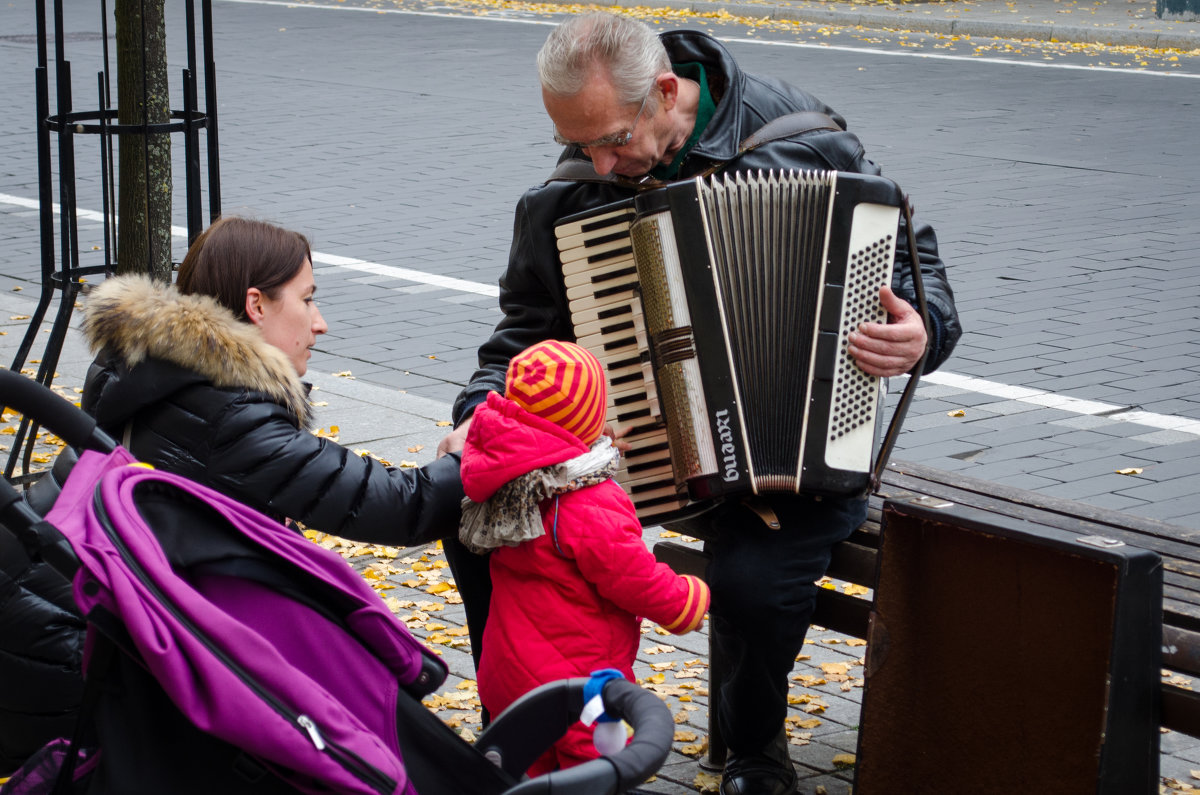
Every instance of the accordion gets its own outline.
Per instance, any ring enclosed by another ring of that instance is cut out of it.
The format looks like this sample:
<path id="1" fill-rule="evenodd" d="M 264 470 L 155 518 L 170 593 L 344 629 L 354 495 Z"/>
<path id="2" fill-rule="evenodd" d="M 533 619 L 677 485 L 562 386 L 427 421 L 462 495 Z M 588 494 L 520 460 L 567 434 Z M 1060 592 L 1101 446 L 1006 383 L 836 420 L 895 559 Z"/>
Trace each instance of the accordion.
<path id="1" fill-rule="evenodd" d="M 878 177 L 838 172 L 792 171 L 697 178 L 646 191 L 633 198 L 561 219 L 554 227 L 576 341 L 599 358 L 609 374 L 608 421 L 616 428 L 629 428 L 624 440 L 631 444 L 616 478 L 630 495 L 641 519 L 666 520 L 697 504 L 728 496 L 776 492 L 848 495 L 867 492 L 879 440 L 880 380 L 864 373 L 847 353 L 848 336 L 860 323 L 886 321 L 877 293 L 891 280 L 903 196 L 895 182 Z"/>

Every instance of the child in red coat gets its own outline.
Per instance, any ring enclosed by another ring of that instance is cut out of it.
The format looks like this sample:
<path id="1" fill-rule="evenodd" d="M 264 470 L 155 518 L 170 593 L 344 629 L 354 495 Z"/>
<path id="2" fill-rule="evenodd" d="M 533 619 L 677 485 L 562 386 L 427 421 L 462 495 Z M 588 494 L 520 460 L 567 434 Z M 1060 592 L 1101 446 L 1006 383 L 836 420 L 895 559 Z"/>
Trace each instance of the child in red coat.
<path id="1" fill-rule="evenodd" d="M 620 457 L 610 438 L 603 435 L 608 390 L 602 366 L 590 352 L 573 343 L 549 341 L 534 345 L 512 359 L 507 373 L 505 398 L 493 392 L 476 410 L 462 456 L 462 480 L 467 498 L 459 537 L 472 551 L 491 554 L 492 596 L 478 672 L 479 693 L 484 707 L 495 716 L 528 691 L 549 681 L 584 676 L 602 668 L 616 668 L 632 681 L 632 665 L 638 652 L 642 616 L 679 635 L 699 628 L 710 602 L 709 590 L 701 579 L 679 575 L 655 560 L 643 541 L 641 526 L 629 497 L 613 479 Z M 579 722 L 530 769 L 530 776 L 597 758 L 589 728 Z"/>

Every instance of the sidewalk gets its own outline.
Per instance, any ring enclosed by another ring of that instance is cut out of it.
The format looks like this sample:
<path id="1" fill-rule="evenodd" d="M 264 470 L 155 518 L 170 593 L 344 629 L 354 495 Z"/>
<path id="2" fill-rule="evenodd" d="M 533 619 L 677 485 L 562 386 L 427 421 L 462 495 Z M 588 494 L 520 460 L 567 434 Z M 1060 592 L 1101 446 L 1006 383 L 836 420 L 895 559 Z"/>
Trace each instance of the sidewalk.
<path id="1" fill-rule="evenodd" d="M 951 36 L 964 36 L 1184 50 L 1200 50 L 1200 19 L 1157 19 L 1153 0 L 948 0 L 944 2 L 893 2 L 826 0 L 741 0 L 733 3 L 716 0 L 617 0 L 617 5 L 665 7 L 701 12 L 722 9 L 731 15 L 895 31 L 906 31 Z"/>

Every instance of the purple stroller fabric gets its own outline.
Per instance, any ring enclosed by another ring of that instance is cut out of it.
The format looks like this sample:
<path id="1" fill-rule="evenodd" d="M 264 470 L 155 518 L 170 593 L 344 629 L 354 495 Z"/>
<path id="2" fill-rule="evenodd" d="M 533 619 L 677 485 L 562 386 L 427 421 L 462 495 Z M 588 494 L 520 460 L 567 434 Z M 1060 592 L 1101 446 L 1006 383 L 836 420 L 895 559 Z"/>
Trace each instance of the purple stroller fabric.
<path id="1" fill-rule="evenodd" d="M 395 720 L 400 685 L 413 682 L 421 671 L 421 647 L 375 593 L 341 557 L 310 542 L 266 516 L 199 484 L 137 463 L 129 453 L 120 448 L 110 455 L 84 452 L 47 519 L 67 537 L 82 563 L 74 583 L 75 598 L 85 614 L 99 605 L 118 617 L 132 638 L 138 655 L 169 697 L 198 728 L 249 753 L 303 792 L 413 793 L 397 744 Z M 317 611 L 259 582 L 218 574 L 200 574 L 186 579 L 172 567 L 155 533 L 136 508 L 135 491 L 142 487 L 178 489 L 202 501 L 268 556 L 332 586 L 354 605 L 347 621 L 350 632 Z"/>

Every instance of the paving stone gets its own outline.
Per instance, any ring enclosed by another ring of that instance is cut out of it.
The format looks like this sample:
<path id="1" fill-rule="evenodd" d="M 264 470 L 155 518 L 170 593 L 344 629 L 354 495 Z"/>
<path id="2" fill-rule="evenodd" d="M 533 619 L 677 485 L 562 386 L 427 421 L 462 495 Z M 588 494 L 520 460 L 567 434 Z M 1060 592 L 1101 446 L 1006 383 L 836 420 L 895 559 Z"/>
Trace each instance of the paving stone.
<path id="1" fill-rule="evenodd" d="M 1051 488 L 1061 483 L 1053 478 L 1043 477 L 1039 475 L 1025 473 L 999 477 L 993 481 L 1002 485 L 1029 490 L 1039 490 Z"/>

